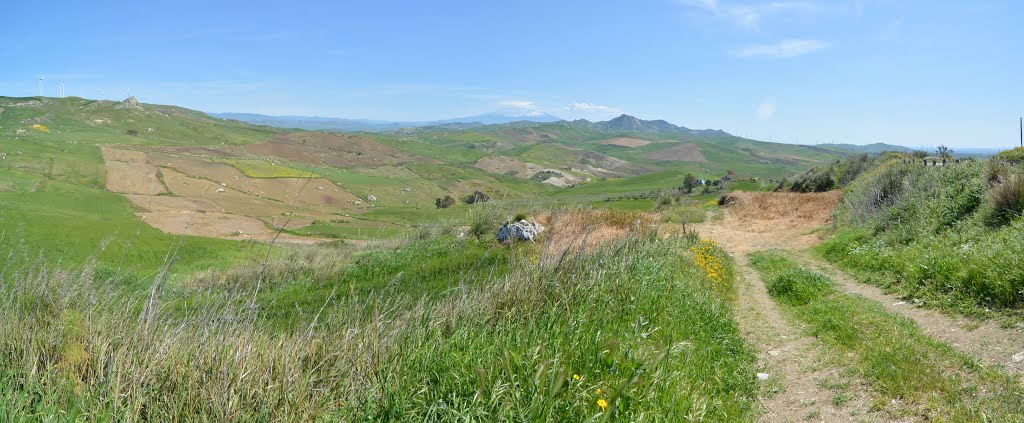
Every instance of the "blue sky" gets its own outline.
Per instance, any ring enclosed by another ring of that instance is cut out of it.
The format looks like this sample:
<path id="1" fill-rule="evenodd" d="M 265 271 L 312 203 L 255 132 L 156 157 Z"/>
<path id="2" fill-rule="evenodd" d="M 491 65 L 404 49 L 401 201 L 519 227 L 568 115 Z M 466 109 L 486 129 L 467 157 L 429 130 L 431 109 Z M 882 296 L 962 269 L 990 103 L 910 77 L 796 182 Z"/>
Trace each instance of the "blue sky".
<path id="1" fill-rule="evenodd" d="M 753 138 L 787 142 L 885 142 L 914 146 L 1009 146 L 1017 142 L 1017 119 L 1024 111 L 1024 2 L 1017 1 L 723 0 L 569 1 L 492 1 L 203 2 L 185 0 L 170 2 L 11 2 L 3 7 L 0 31 L 0 96 L 38 95 L 37 75 L 46 75 L 43 94 L 55 97 L 59 78 L 65 81 L 67 94 L 120 100 L 128 90 L 145 102 L 174 104 L 206 111 L 312 115 L 393 120 L 429 120 L 476 114 L 498 109 L 534 109 L 566 118 L 606 119 L 622 113 L 698 128 L 721 129 Z"/>

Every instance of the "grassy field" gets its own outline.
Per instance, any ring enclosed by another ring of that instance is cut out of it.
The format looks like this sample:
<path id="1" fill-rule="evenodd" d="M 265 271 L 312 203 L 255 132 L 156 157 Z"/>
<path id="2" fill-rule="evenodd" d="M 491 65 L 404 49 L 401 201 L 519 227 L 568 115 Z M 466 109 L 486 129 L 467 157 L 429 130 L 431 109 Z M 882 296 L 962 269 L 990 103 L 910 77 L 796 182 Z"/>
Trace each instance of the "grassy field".
<path id="1" fill-rule="evenodd" d="M 754 418 L 755 384 L 752 354 L 747 350 L 731 317 L 727 299 L 733 282 L 730 261 L 721 251 L 688 238 L 663 239 L 642 231 L 551 265 L 538 265 L 545 251 L 541 244 L 519 244 L 510 249 L 472 238 L 454 239 L 441 229 L 416 241 L 367 250 L 343 246 L 296 247 L 266 263 L 198 274 L 180 284 L 154 286 L 152 294 L 130 295 L 109 288 L 113 283 L 86 271 L 61 272 L 46 266 L 8 269 L 0 291 L 5 299 L 16 293 L 17 302 L 1 302 L 0 343 L 0 400 L 9 416 L 101 420 L 240 420 L 307 421 L 311 419 L 397 421 L 511 420 L 744 421 Z"/>
<path id="2" fill-rule="evenodd" d="M 1009 323 L 1020 319 L 1019 310 L 1024 301 L 1024 246 L 1019 235 L 1024 228 L 1020 213 L 1024 206 L 1024 189 L 1019 182 L 1022 171 L 1020 166 L 997 161 L 970 161 L 947 167 L 924 167 L 918 163 L 906 165 L 901 159 L 892 159 L 867 172 L 848 187 L 837 213 L 837 232 L 819 248 L 821 254 L 863 278 L 923 304 L 977 316 L 991 316 L 992 312 L 1012 318 Z"/>
<path id="3" fill-rule="evenodd" d="M 837 290 L 828 277 L 805 269 L 781 253 L 769 251 L 751 254 L 752 264 L 762 275 L 770 295 L 792 316 L 807 326 L 807 330 L 833 353 L 837 365 L 848 365 L 872 386 L 876 407 L 884 408 L 896 403 L 894 419 L 914 417 L 952 421 L 1018 421 L 1024 418 L 1024 391 L 1019 378 L 1010 377 L 993 368 L 986 368 L 947 345 L 928 337 L 913 321 L 885 310 L 876 302 Z M 834 401 L 843 401 L 844 392 L 838 392 Z"/>

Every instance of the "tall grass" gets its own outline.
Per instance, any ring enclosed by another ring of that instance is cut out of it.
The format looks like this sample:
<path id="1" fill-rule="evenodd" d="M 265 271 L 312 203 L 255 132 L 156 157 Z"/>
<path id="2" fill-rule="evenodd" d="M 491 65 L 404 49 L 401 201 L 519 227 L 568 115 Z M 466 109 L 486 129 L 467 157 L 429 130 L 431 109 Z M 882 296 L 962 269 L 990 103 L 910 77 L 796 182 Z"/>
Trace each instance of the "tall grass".
<path id="1" fill-rule="evenodd" d="M 156 286 L 153 300 L 117 290 L 115 282 L 96 277 L 88 266 L 72 273 L 42 263 L 3 270 L 0 291 L 0 399 L 5 415 L 31 419 L 146 421 L 197 420 L 238 421 L 450 421 L 511 420 L 520 421 L 614 419 L 630 421 L 751 420 L 755 390 L 752 354 L 745 348 L 725 302 L 712 286 L 733 281 L 715 282 L 692 262 L 689 239 L 664 240 L 639 232 L 624 239 L 572 255 L 551 266 L 537 265 L 543 245 L 522 244 L 506 248 L 474 240 L 444 237 L 370 251 L 304 249 L 285 255 L 257 275 L 241 270 L 205 273 L 179 286 Z M 296 291 L 310 293 L 303 301 L 286 301 Z M 727 266 L 729 261 L 720 250 L 706 250 Z M 506 257 L 496 261 L 479 260 L 485 256 Z"/>
<path id="2" fill-rule="evenodd" d="M 988 309 L 997 309 L 1013 315 L 1024 302 L 1024 242 L 1020 236 L 1024 223 L 1019 214 L 1024 183 L 1020 182 L 1021 169 L 1015 165 L 969 161 L 945 167 L 929 167 L 893 160 L 863 174 L 846 190 L 843 201 L 836 212 L 838 231 L 818 248 L 824 256 L 870 281 L 918 301 L 969 314 L 986 315 Z"/>

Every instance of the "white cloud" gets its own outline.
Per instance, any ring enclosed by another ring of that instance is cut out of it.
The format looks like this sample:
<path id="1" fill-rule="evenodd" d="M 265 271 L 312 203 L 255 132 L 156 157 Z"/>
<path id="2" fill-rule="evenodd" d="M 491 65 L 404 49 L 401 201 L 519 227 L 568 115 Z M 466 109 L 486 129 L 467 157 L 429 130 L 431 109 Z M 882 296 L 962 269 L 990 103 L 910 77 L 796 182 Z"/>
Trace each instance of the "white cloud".
<path id="1" fill-rule="evenodd" d="M 574 102 L 564 108 L 571 114 L 575 116 L 575 118 L 584 118 L 593 120 L 610 118 L 625 113 L 620 109 L 615 107 L 600 105 L 588 102 Z"/>
<path id="2" fill-rule="evenodd" d="M 514 100 L 504 100 L 497 103 L 499 107 L 507 109 L 524 109 L 529 110 L 536 109 L 537 107 L 536 103 L 532 101 Z"/>
<path id="3" fill-rule="evenodd" d="M 788 0 L 752 2 L 739 2 L 731 1 L 727 3 L 716 0 L 676 0 L 679 4 L 700 9 L 716 17 L 730 22 L 735 25 L 751 30 L 758 29 L 761 22 L 768 18 L 775 17 L 784 17 L 794 15 L 806 15 L 818 13 L 825 8 L 817 2 Z"/>
<path id="4" fill-rule="evenodd" d="M 771 44 L 751 46 L 732 52 L 735 57 L 748 57 L 763 56 L 781 58 L 795 57 L 820 51 L 831 47 L 830 43 L 818 40 L 787 39 L 776 43 Z"/>
<path id="5" fill-rule="evenodd" d="M 773 99 L 764 99 L 759 105 L 756 111 L 756 115 L 759 120 L 766 121 L 771 119 L 775 114 L 777 110 L 777 107 Z"/>
<path id="6" fill-rule="evenodd" d="M 584 113 L 593 113 L 616 114 L 621 113 L 621 110 L 613 107 L 606 106 L 585 102 L 574 102 L 569 106 L 569 110 Z"/>

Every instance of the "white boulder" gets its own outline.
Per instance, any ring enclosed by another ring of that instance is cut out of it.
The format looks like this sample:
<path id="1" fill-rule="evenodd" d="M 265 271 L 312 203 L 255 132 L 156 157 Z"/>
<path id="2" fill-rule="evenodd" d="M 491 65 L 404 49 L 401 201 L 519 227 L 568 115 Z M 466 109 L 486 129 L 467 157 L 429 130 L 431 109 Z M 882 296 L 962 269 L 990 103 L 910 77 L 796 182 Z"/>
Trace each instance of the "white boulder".
<path id="1" fill-rule="evenodd" d="M 508 222 L 499 229 L 497 236 L 498 241 L 506 244 L 518 241 L 527 241 L 534 242 L 537 237 L 544 229 L 542 225 L 532 220 L 529 221 L 523 220 L 516 222 Z"/>

